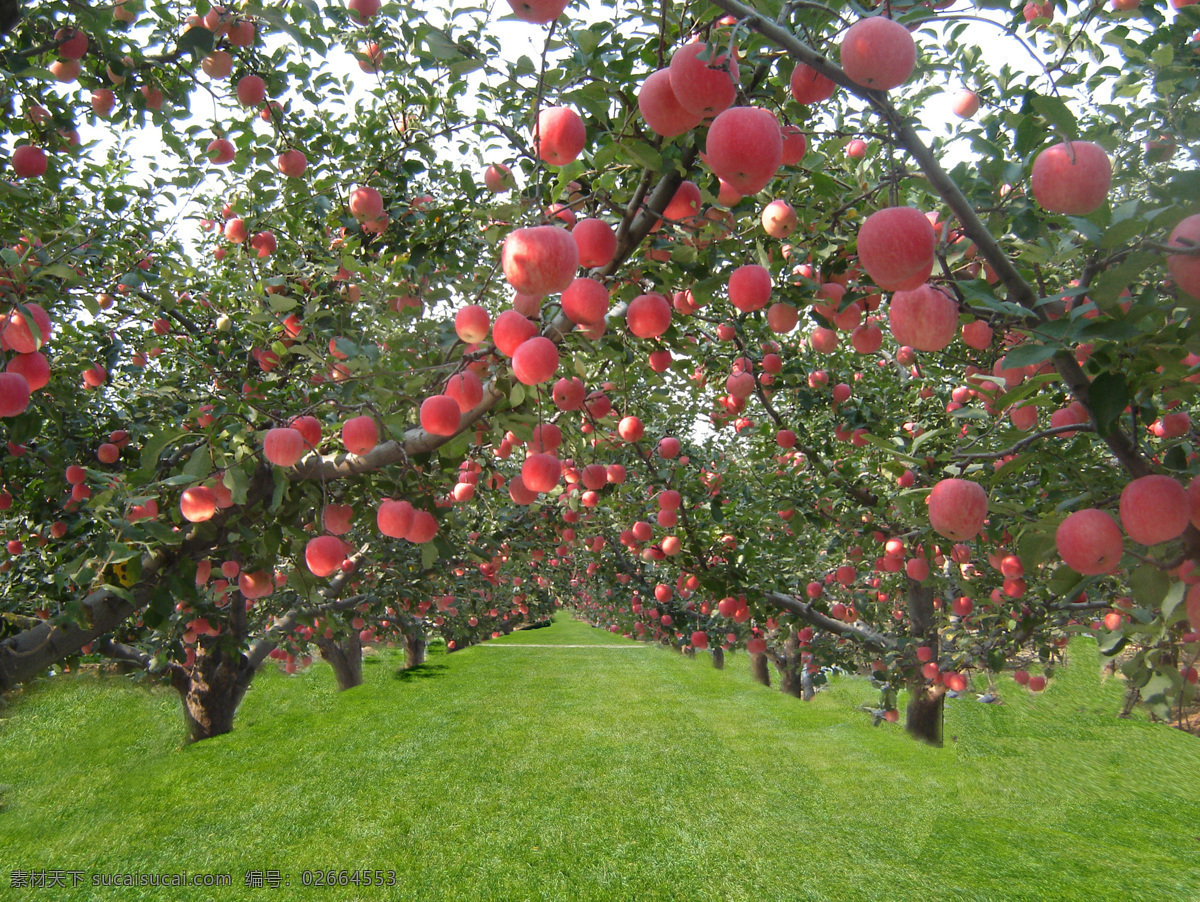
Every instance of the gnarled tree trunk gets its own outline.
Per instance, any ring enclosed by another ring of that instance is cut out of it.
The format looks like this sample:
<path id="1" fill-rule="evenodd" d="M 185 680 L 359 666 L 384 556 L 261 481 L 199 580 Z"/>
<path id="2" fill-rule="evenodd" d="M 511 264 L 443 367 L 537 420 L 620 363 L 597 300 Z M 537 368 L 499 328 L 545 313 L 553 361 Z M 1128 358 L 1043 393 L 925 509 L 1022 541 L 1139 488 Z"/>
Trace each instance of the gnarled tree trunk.
<path id="1" fill-rule="evenodd" d="M 724 669 L 725 657 L 724 650 L 721 646 L 716 646 L 711 649 L 712 662 L 715 669 Z"/>
<path id="2" fill-rule="evenodd" d="M 362 684 L 362 649 L 359 631 L 351 630 L 346 637 L 339 640 L 322 636 L 316 640 L 321 656 L 332 667 L 339 690 L 343 691 Z"/>
<path id="3" fill-rule="evenodd" d="M 181 697 L 185 722 L 188 732 L 188 742 L 194 742 L 230 732 L 233 727 L 234 717 L 255 673 L 242 653 L 230 651 L 222 641 L 214 640 L 211 645 L 197 645 L 195 660 L 191 666 L 175 665 L 172 670 L 172 684 Z"/>
<path id="4" fill-rule="evenodd" d="M 944 693 L 940 687 L 929 686 L 918 670 L 914 670 L 908 677 L 909 702 L 906 711 L 906 731 L 915 738 L 938 747 L 942 746 L 942 725 L 944 706 Z M 939 637 L 933 602 L 933 589 L 909 578 L 907 592 L 908 609 L 910 624 L 910 635 L 922 644 L 927 645 L 935 651 L 935 658 L 939 647 Z"/>

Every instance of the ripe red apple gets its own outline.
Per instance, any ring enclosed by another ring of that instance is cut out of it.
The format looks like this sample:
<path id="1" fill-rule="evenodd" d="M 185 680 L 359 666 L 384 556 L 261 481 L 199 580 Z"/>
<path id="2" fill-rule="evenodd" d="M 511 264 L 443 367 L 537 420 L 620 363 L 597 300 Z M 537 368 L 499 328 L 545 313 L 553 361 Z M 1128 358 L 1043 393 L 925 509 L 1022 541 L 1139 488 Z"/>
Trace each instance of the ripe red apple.
<path id="1" fill-rule="evenodd" d="M 546 24 L 558 18 L 564 10 L 570 0 L 507 0 L 508 4 L 517 18 L 532 24 Z"/>
<path id="2" fill-rule="evenodd" d="M 627 442 L 635 442 L 640 440 L 644 434 L 644 427 L 642 422 L 639 417 L 630 415 L 622 418 L 618 425 L 618 433 L 623 440 Z"/>
<path id="3" fill-rule="evenodd" d="M 514 351 L 512 357 L 513 373 L 520 382 L 526 385 L 537 385 L 550 380 L 558 366 L 559 360 L 558 348 L 552 340 L 543 336 L 537 335 L 521 343 Z"/>
<path id="4" fill-rule="evenodd" d="M 0 317 L 0 349 L 15 351 L 19 354 L 28 354 L 38 351 L 51 337 L 53 325 L 49 315 L 41 305 L 36 303 L 26 303 L 23 310 L 18 308 Z M 32 326 L 27 317 L 32 317 Z"/>
<path id="5" fill-rule="evenodd" d="M 739 75 L 736 59 L 730 60 L 722 48 L 695 40 L 674 52 L 669 65 L 670 85 L 680 106 L 691 114 L 707 118 L 727 110 L 735 100 Z"/>
<path id="6" fill-rule="evenodd" d="M 343 541 L 335 536 L 318 536 L 308 541 L 305 550 L 305 561 L 308 568 L 313 575 L 319 578 L 324 578 L 340 570 L 342 563 L 346 556 L 346 549 Z"/>
<path id="7" fill-rule="evenodd" d="M 455 330 L 460 340 L 467 344 L 479 343 L 486 339 L 490 328 L 490 317 L 486 309 L 477 304 L 467 304 L 458 310 L 455 317 Z"/>
<path id="8" fill-rule="evenodd" d="M 631 333 L 640 338 L 657 338 L 664 334 L 671 324 L 672 307 L 663 295 L 656 293 L 648 293 L 638 296 L 629 302 L 626 312 L 626 322 Z"/>
<path id="9" fill-rule="evenodd" d="M 19 373 L 6 371 L 0 374 L 0 417 L 11 417 L 19 415 L 27 409 L 30 399 L 30 386 L 25 376 Z"/>
<path id="10" fill-rule="evenodd" d="M 559 483 L 562 473 L 562 462 L 554 454 L 543 452 L 528 455 L 523 463 L 521 471 L 521 478 L 524 485 L 531 491 L 538 493 L 550 492 Z"/>
<path id="11" fill-rule="evenodd" d="M 1119 506 L 1120 521 L 1127 535 L 1134 541 L 1144 545 L 1155 545 L 1177 537 L 1183 533 L 1190 521 L 1190 508 L 1186 491 L 1182 485 L 1171 477 L 1164 475 L 1149 475 L 1132 480 L 1122 491 Z"/>
<path id="12" fill-rule="evenodd" d="M 464 414 L 472 410 L 483 401 L 483 387 L 479 376 L 473 370 L 465 370 L 455 375 L 448 380 L 444 393 L 455 400 L 460 410 Z"/>
<path id="13" fill-rule="evenodd" d="M 85 32 L 76 28 L 64 27 L 57 30 L 54 35 L 54 40 L 58 42 L 57 51 L 59 56 L 64 59 L 77 60 L 83 57 L 88 48 L 88 38 Z"/>
<path id="14" fill-rule="evenodd" d="M 207 154 L 210 161 L 216 165 L 225 165 L 233 161 L 236 155 L 236 151 L 233 144 L 228 140 L 224 138 L 216 138 L 207 145 Z"/>
<path id="15" fill-rule="evenodd" d="M 547 225 L 515 229 L 506 237 L 502 250 L 502 264 L 505 276 L 511 286 L 519 292 L 530 295 L 542 295 L 559 292 L 565 289 L 575 277 L 579 266 L 578 247 L 570 232 L 556 226 Z"/>
<path id="16" fill-rule="evenodd" d="M 1169 254 L 1166 261 L 1171 277 L 1181 290 L 1195 298 L 1200 299 L 1200 255 Z M 1167 242 L 1168 246 L 1194 249 L 1200 246 L 1200 214 L 1195 214 L 1182 220 L 1171 232 Z"/>
<path id="17" fill-rule="evenodd" d="M 767 319 L 768 327 L 777 334 L 786 334 L 795 329 L 799 321 L 799 312 L 793 305 L 783 302 L 778 302 L 771 305 L 767 311 Z"/>
<path id="18" fill-rule="evenodd" d="M 364 415 L 349 419 L 342 426 L 342 440 L 348 452 L 357 455 L 367 454 L 378 445 L 379 437 L 378 425 L 373 417 Z"/>
<path id="19" fill-rule="evenodd" d="M 514 310 L 505 310 L 497 317 L 492 328 L 493 341 L 497 350 L 505 356 L 511 357 L 519 346 L 527 340 L 537 334 L 537 326 L 531 321 Z"/>
<path id="20" fill-rule="evenodd" d="M 381 6 L 380 0 L 348 0 L 347 7 L 351 14 L 351 18 L 361 25 L 365 25 L 378 14 Z"/>
<path id="21" fill-rule="evenodd" d="M 493 193 L 501 193 L 511 190 L 515 185 L 510 168 L 503 163 L 490 164 L 484 173 L 484 183 L 486 188 Z"/>
<path id="22" fill-rule="evenodd" d="M 244 597 L 249 600 L 270 596 L 274 592 L 275 582 L 273 575 L 264 571 L 243 572 L 238 575 L 238 587 Z"/>
<path id="23" fill-rule="evenodd" d="M 1118 567 L 1123 551 L 1123 538 L 1119 527 L 1111 515 L 1102 510 L 1091 508 L 1071 513 L 1056 530 L 1056 545 L 1059 553 L 1066 565 L 1082 575 L 1095 575 L 1111 573 Z"/>
<path id="24" fill-rule="evenodd" d="M 377 512 L 377 526 L 381 534 L 397 539 L 404 538 L 412 525 L 414 514 L 413 506 L 407 501 L 389 500 L 382 501 Z"/>
<path id="25" fill-rule="evenodd" d="M 559 106 L 543 108 L 539 112 L 533 138 L 535 151 L 541 160 L 550 165 L 563 166 L 575 160 L 582 152 L 586 142 L 586 129 L 582 119 L 573 108 Z"/>
<path id="26" fill-rule="evenodd" d="M 877 352 L 882 345 L 882 329 L 874 322 L 868 322 L 854 329 L 851 335 L 851 343 L 857 354 L 869 354 Z"/>
<path id="27" fill-rule="evenodd" d="M 20 179 L 39 177 L 45 173 L 47 166 L 47 158 L 45 153 L 39 146 L 26 144 L 17 146 L 12 153 L 12 163 L 14 174 Z"/>
<path id="28" fill-rule="evenodd" d="M 247 74 L 240 79 L 236 87 L 236 92 L 238 99 L 242 106 L 257 108 L 266 100 L 266 86 L 264 81 L 260 76 L 253 74 Z"/>
<path id="29" fill-rule="evenodd" d="M 964 344 L 978 350 L 985 350 L 990 346 L 994 332 L 985 320 L 974 320 L 963 326 L 961 331 Z"/>
<path id="30" fill-rule="evenodd" d="M 182 516 L 190 522 L 203 522 L 212 518 L 215 514 L 217 507 L 217 498 L 211 489 L 204 486 L 194 486 L 184 490 L 181 496 L 180 505 Z"/>
<path id="31" fill-rule="evenodd" d="M 575 410 L 582 407 L 586 396 L 586 388 L 578 377 L 567 378 L 563 377 L 558 380 L 552 390 L 552 399 L 557 407 L 561 410 Z"/>
<path id="32" fill-rule="evenodd" d="M 268 461 L 276 466 L 287 467 L 292 467 L 300 460 L 305 451 L 305 439 L 297 429 L 287 427 L 269 429 L 264 438 L 263 447 L 264 454 Z"/>
<path id="33" fill-rule="evenodd" d="M 728 292 L 730 303 L 741 312 L 750 312 L 759 310 L 766 306 L 770 298 L 772 287 L 770 272 L 763 266 L 756 264 L 746 264 L 735 269 L 730 275 L 728 282 Z"/>
<path id="34" fill-rule="evenodd" d="M 896 291 L 889 302 L 889 326 L 898 344 L 922 351 L 936 351 L 945 348 L 956 336 L 958 329 L 958 308 L 956 303 L 941 290 L 925 283 L 913 291 Z"/>
<path id="35" fill-rule="evenodd" d="M 110 442 L 100 443 L 97 449 L 97 458 L 101 463 L 108 464 L 112 464 L 116 463 L 120 455 L 120 448 L 115 444 Z M 86 488 L 86 486 L 80 486 L 77 488 Z"/>
<path id="36" fill-rule="evenodd" d="M 233 61 L 232 55 L 227 50 L 215 49 L 204 57 L 201 61 L 201 69 L 208 77 L 214 80 L 221 80 L 226 78 L 232 73 Z"/>
<path id="37" fill-rule="evenodd" d="M 578 221 L 570 232 L 577 246 L 579 266 L 587 268 L 605 267 L 612 261 L 616 250 L 616 236 L 610 224 L 597 218 L 585 218 Z"/>
<path id="38" fill-rule="evenodd" d="M 97 88 L 92 91 L 90 101 L 94 114 L 101 117 L 105 117 L 109 116 L 115 106 L 116 98 L 114 92 L 107 88 Z"/>
<path id="39" fill-rule="evenodd" d="M 967 541 L 975 537 L 983 527 L 988 511 L 988 500 L 986 491 L 977 483 L 965 479 L 947 478 L 940 481 L 933 487 L 927 499 L 930 523 L 935 532 L 954 541 Z"/>
<path id="40" fill-rule="evenodd" d="M 330 503 L 323 508 L 322 520 L 325 530 L 335 535 L 343 535 L 349 532 L 351 528 L 351 522 L 354 512 L 353 507 L 349 504 L 342 504 Z"/>
<path id="41" fill-rule="evenodd" d="M 687 223 L 695 219 L 700 213 L 701 201 L 700 188 L 693 182 L 689 180 L 683 180 L 679 185 L 670 201 L 664 209 L 662 215 L 665 220 Z"/>
<path id="42" fill-rule="evenodd" d="M 955 116 L 966 119 L 973 117 L 978 112 L 980 105 L 979 96 L 972 91 L 964 90 L 957 93 L 952 100 L 951 110 Z"/>
<path id="43" fill-rule="evenodd" d="M 420 408 L 419 418 L 422 429 L 431 434 L 441 436 L 453 436 L 458 432 L 461 422 L 461 412 L 458 401 L 447 395 L 433 395 L 423 401 Z"/>
<path id="44" fill-rule="evenodd" d="M 248 19 L 238 19 L 229 24 L 226 34 L 226 39 L 232 47 L 248 47 L 253 43 L 256 31 L 254 22 Z"/>
<path id="45" fill-rule="evenodd" d="M 786 125 L 781 127 L 781 138 L 782 142 L 781 165 L 795 165 L 801 162 L 807 150 L 807 140 L 803 132 L 796 125 Z"/>
<path id="46" fill-rule="evenodd" d="M 859 261 L 873 281 L 882 289 L 891 291 L 912 290 L 923 284 L 929 277 L 933 269 L 937 237 L 926 215 L 910 206 L 882 208 L 868 216 L 859 229 L 857 244 Z"/>
<path id="47" fill-rule="evenodd" d="M 716 117 L 709 130 L 707 140 L 707 161 L 713 172 L 743 195 L 755 194 L 766 186 L 779 168 L 782 156 L 782 141 L 778 120 L 770 110 L 747 106 L 728 108 Z"/>
<path id="48" fill-rule="evenodd" d="M 250 245 L 256 252 L 256 256 L 261 259 L 271 256 L 277 248 L 277 242 L 273 232 L 269 230 L 255 233 L 250 239 Z"/>
<path id="49" fill-rule="evenodd" d="M 788 202 L 781 199 L 775 199 L 765 206 L 761 214 L 761 224 L 769 236 L 779 239 L 786 239 L 794 232 L 798 224 L 798 219 L 795 210 Z"/>
<path id="50" fill-rule="evenodd" d="M 356 188 L 351 192 L 349 200 L 349 210 L 359 223 L 377 221 L 383 214 L 383 201 L 380 192 L 374 188 L 367 186 L 361 186 Z"/>
<path id="51" fill-rule="evenodd" d="M 300 150 L 294 148 L 281 152 L 276 159 L 276 165 L 281 174 L 290 178 L 300 178 L 306 170 L 307 164 L 306 155 Z"/>
<path id="52" fill-rule="evenodd" d="M 796 102 L 807 105 L 827 100 L 832 96 L 836 86 L 833 81 L 803 63 L 796 63 L 789 80 L 790 89 Z"/>
<path id="53" fill-rule="evenodd" d="M 841 63 L 844 71 L 851 80 L 864 87 L 885 91 L 899 86 L 908 80 L 915 66 L 917 54 L 915 43 L 908 29 L 899 23 L 882 15 L 877 15 L 856 22 L 848 28 L 841 42 Z"/>
<path id="54" fill-rule="evenodd" d="M 608 288 L 601 283 L 591 278 L 577 278 L 562 292 L 561 299 L 563 313 L 575 324 L 593 324 L 603 321 L 609 309 L 610 295 Z"/>
<path id="55" fill-rule="evenodd" d="M 681 105 L 671 85 L 670 72 L 668 67 L 656 71 L 646 78 L 639 90 L 638 99 L 639 109 L 648 127 L 654 132 L 662 137 L 669 138 L 684 134 L 699 125 L 703 118 L 703 114 L 690 112 Z"/>
<path id="56" fill-rule="evenodd" d="M 1051 212 L 1082 216 L 1090 213 L 1102 206 L 1107 197 L 1112 177 L 1112 166 L 1106 152 L 1097 144 L 1086 141 L 1070 141 L 1051 146 L 1041 151 L 1035 159 L 1032 168 L 1030 184 L 1034 199 L 1044 209 Z"/>
<path id="57" fill-rule="evenodd" d="M 670 436 L 664 436 L 659 442 L 657 448 L 658 455 L 664 459 L 676 459 L 681 451 L 681 444 L 677 438 Z M 664 510 L 675 509 L 665 506 L 672 503 L 678 508 L 678 493 L 668 494 L 674 490 L 669 490 L 660 496 L 660 504 Z M 663 496 L 667 496 L 665 500 Z"/>

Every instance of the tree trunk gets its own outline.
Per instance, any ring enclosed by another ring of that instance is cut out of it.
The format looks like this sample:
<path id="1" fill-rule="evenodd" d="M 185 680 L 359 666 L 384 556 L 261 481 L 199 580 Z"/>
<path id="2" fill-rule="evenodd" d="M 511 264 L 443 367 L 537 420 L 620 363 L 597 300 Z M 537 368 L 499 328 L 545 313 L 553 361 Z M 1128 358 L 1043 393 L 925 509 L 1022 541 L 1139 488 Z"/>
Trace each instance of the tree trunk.
<path id="1" fill-rule="evenodd" d="M 695 658 L 695 648 L 691 646 L 687 646 L 680 649 L 685 656 L 691 658 Z"/>
<path id="2" fill-rule="evenodd" d="M 812 675 L 806 666 L 801 672 L 802 699 L 805 701 L 811 700 L 815 694 L 815 689 Z"/>
<path id="3" fill-rule="evenodd" d="M 188 732 L 188 742 L 194 742 L 231 732 L 233 725 L 234 717 L 254 674 L 241 653 L 231 652 L 218 641 L 211 645 L 197 647 L 195 660 L 190 668 L 178 664 L 172 673 L 172 684 L 181 697 L 185 722 Z"/>
<path id="4" fill-rule="evenodd" d="M 724 669 L 725 657 L 723 648 L 718 646 L 711 649 L 712 660 L 714 668 L 719 669 Z"/>
<path id="5" fill-rule="evenodd" d="M 906 712 L 906 731 L 915 738 L 938 747 L 942 746 L 942 728 L 944 693 L 940 686 L 929 686 L 914 665 L 914 670 L 909 676 L 907 682 L 910 698 Z M 907 594 L 910 634 L 916 641 L 933 649 L 935 661 L 940 655 L 940 639 L 937 626 L 936 613 L 933 603 L 933 588 L 908 578 Z"/>
<path id="6" fill-rule="evenodd" d="M 923 681 L 918 680 L 909 684 L 910 699 L 906 711 L 905 729 L 913 737 L 936 747 L 942 747 L 942 725 L 945 693 L 938 688 L 931 691 L 925 688 Z"/>
<path id="7" fill-rule="evenodd" d="M 346 637 L 339 641 L 331 638 L 320 637 L 316 643 L 324 660 L 329 663 L 334 672 L 339 692 L 362 684 L 362 650 L 359 632 L 352 629 Z"/>
<path id="8" fill-rule="evenodd" d="M 755 680 L 768 687 L 771 685 L 771 679 L 767 656 L 764 652 L 750 655 L 751 673 Z"/>
<path id="9" fill-rule="evenodd" d="M 785 694 L 800 698 L 803 696 L 803 683 L 801 672 L 796 670 L 791 667 L 779 667 L 780 685 L 780 691 Z"/>
<path id="10" fill-rule="evenodd" d="M 406 629 L 404 633 L 405 643 L 405 669 L 410 669 L 419 666 L 425 662 L 426 656 L 426 639 L 423 629 L 419 626 L 414 625 L 411 629 Z"/>

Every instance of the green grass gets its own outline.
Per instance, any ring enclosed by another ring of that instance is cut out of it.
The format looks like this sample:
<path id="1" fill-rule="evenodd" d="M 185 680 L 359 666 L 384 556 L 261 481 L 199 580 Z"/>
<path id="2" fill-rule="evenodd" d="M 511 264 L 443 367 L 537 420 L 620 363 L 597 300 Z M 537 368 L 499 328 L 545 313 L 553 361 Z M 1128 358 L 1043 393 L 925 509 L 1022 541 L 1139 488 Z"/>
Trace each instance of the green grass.
<path id="1" fill-rule="evenodd" d="M 874 695 L 862 681 L 842 679 L 807 705 L 753 683 L 743 654 L 730 656 L 725 672 L 662 649 L 546 648 L 519 646 L 627 644 L 562 616 L 553 627 L 509 636 L 489 646 L 436 655 L 418 672 L 398 672 L 399 656 L 382 655 L 364 666 L 365 686 L 338 694 L 324 665 L 292 677 L 267 671 L 251 687 L 233 734 L 185 747 L 176 697 L 111 680 L 61 678 L 10 707 L 0 730 L 0 897 L 58 899 L 203 899 L 708 900 L 1173 900 L 1200 900 L 1200 741 L 1168 728 L 1111 717 L 1119 686 L 1097 687 L 1098 661 L 1084 644 L 1039 698 L 1003 682 L 1004 707 L 957 699 L 948 703 L 945 749 L 914 744 L 895 724 L 876 727 L 855 707 Z M 222 889 L 9 890 L 11 870 L 58 867 L 94 872 L 230 872 L 234 886 Z M 397 883 L 392 888 L 304 888 L 304 869 L 394 869 Z M 291 884 L 279 889 L 246 889 L 243 875 L 250 870 L 277 869 Z"/>

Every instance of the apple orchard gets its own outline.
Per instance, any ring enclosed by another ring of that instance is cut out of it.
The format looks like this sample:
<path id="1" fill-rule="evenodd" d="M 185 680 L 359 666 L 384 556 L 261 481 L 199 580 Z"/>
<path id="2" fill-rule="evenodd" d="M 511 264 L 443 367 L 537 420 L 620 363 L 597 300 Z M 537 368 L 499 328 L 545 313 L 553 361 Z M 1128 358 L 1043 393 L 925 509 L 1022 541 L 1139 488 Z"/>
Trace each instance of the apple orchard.
<path id="1" fill-rule="evenodd" d="M 4 26 L 0 428 L 4 435 L 1 690 L 98 654 L 134 664 L 177 688 L 192 740 L 226 732 L 256 671 L 274 659 L 290 672 L 323 655 L 345 688 L 360 681 L 362 643 L 397 641 L 416 664 L 434 634 L 456 650 L 571 604 L 603 629 L 690 651 L 746 654 L 759 676 L 799 695 L 832 664 L 868 673 L 881 689 L 880 714 L 937 743 L 944 693 L 1006 668 L 1040 691 L 1057 647 L 1085 632 L 1119 661 L 1131 694 L 1165 720 L 1195 703 L 1200 633 L 1200 489 L 1193 411 L 1200 373 L 1200 193 L 1200 8 L 1181 2 L 1056 3 L 697 3 L 522 0 L 428 12 L 375 0 L 195 8 L 137 0 L 98 6 L 35 0 Z"/>

